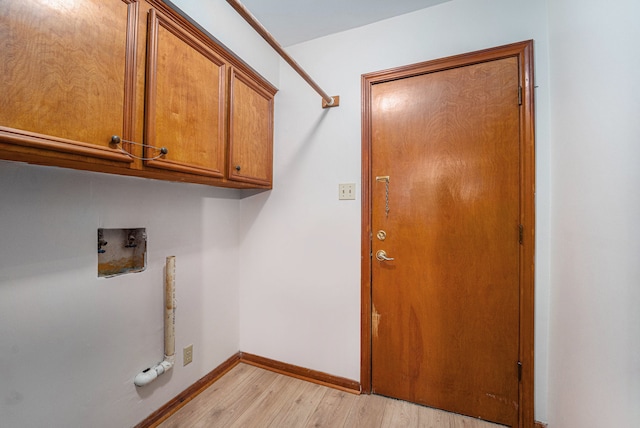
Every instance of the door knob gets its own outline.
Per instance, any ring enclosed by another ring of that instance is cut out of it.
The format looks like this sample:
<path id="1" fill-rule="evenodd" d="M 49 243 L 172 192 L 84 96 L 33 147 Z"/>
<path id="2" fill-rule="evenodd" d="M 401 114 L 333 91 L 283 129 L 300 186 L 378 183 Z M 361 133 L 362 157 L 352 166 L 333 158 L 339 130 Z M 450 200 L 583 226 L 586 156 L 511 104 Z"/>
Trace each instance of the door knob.
<path id="1" fill-rule="evenodd" d="M 376 253 L 376 259 L 379 261 L 392 261 L 395 259 L 393 258 L 389 258 L 384 250 L 378 250 Z"/>

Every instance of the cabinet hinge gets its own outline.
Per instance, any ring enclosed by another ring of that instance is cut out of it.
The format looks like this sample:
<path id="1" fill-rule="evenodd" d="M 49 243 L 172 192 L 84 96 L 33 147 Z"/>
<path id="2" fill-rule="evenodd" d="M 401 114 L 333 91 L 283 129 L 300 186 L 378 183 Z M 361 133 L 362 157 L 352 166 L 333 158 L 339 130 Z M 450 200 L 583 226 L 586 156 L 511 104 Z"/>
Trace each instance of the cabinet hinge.
<path id="1" fill-rule="evenodd" d="M 522 106 L 522 88 L 520 85 L 518 88 L 518 105 Z"/>
<path id="2" fill-rule="evenodd" d="M 519 225 L 519 243 L 522 244 L 523 244 L 524 232 L 524 227 L 523 225 Z"/>
<path id="3" fill-rule="evenodd" d="M 518 381 L 521 381 L 522 379 L 522 364 L 519 360 L 517 364 L 518 368 Z"/>

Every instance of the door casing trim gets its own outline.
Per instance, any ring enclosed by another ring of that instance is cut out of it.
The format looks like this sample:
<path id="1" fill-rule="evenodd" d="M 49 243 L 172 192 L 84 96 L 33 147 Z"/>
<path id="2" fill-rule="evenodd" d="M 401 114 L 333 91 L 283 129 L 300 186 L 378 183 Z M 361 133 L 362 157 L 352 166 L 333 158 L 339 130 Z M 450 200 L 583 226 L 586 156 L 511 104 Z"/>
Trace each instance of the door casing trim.
<path id="1" fill-rule="evenodd" d="M 371 89 L 372 85 L 398 79 L 510 57 L 518 58 L 520 85 L 522 89 L 522 104 L 520 110 L 520 195 L 520 224 L 524 227 L 523 239 L 520 248 L 520 335 L 519 355 L 522 366 L 522 375 L 519 387 L 519 428 L 534 428 L 534 315 L 535 207 L 535 128 L 533 39 L 503 46 L 365 74 L 361 76 L 361 103 L 362 167 L 361 272 L 361 378 L 362 393 L 372 394 L 372 336 L 371 332 L 372 288 L 372 236 L 371 213 Z"/>

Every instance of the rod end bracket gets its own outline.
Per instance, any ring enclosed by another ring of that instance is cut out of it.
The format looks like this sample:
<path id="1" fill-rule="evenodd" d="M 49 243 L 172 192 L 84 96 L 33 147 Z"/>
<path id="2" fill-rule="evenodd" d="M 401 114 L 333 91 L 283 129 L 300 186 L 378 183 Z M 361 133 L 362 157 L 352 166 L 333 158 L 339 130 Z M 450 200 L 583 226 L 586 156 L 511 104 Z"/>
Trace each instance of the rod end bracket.
<path id="1" fill-rule="evenodd" d="M 323 98 L 322 101 L 322 108 L 325 108 L 338 107 L 340 102 L 340 97 L 338 96 L 332 96 L 332 103 L 326 102 L 328 101 Z"/>

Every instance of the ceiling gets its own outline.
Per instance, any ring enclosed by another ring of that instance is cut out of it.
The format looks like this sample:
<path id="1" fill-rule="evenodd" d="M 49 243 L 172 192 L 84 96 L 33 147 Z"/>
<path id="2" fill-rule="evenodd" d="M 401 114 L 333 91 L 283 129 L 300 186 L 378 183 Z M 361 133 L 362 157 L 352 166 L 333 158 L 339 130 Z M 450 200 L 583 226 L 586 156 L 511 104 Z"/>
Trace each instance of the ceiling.
<path id="1" fill-rule="evenodd" d="M 358 27 L 389 18 L 435 5 L 450 0 L 239 0 L 276 39 L 283 46 L 288 46 L 338 32 Z"/>

